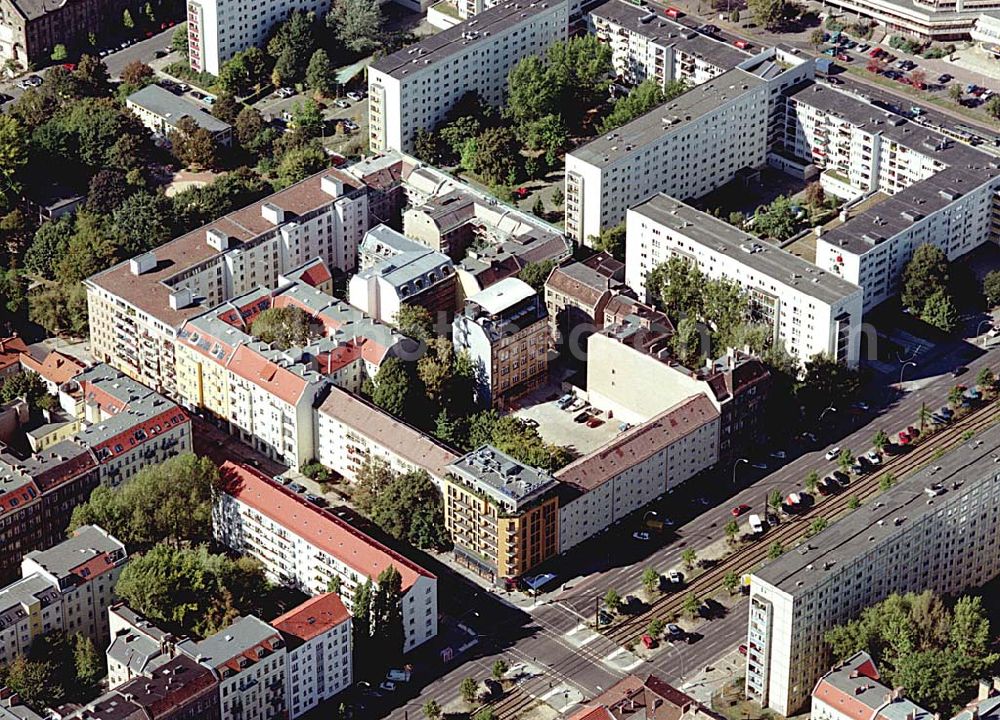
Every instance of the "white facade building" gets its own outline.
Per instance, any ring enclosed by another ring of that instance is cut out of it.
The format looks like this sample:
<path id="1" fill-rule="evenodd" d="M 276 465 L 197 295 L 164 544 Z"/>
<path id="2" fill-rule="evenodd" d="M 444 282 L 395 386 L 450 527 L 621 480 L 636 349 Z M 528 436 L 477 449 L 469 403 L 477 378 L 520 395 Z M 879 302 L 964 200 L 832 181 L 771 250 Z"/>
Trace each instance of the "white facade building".
<path id="1" fill-rule="evenodd" d="M 589 12 L 588 17 L 589 30 L 610 47 L 613 53 L 612 60 L 616 74 L 627 83 L 636 85 L 648 79 L 655 79 L 662 88 L 674 80 L 681 80 L 691 86 L 701 84 L 737 66 L 751 58 L 751 54 L 730 44 L 680 24 L 661 14 L 658 7 L 636 5 L 624 0 L 608 0 Z"/>
<path id="2" fill-rule="evenodd" d="M 287 654 L 285 688 L 289 720 L 293 720 L 349 687 L 353 680 L 351 617 L 340 598 L 334 593 L 326 593 L 312 598 L 272 621 L 270 625 L 280 632 L 285 642 Z"/>
<path id="3" fill-rule="evenodd" d="M 99 646 L 106 640 L 108 633 L 107 608 L 113 603 L 115 585 L 128 557 L 124 545 L 97 526 L 88 525 L 80 528 L 68 539 L 44 551 L 33 551 L 24 556 L 21 564 L 22 578 L 0 590 L 0 664 L 10 663 L 17 655 L 26 654 L 36 639 L 53 631 L 62 631 L 69 635 L 82 632 Z"/>
<path id="4" fill-rule="evenodd" d="M 355 587 L 370 577 L 374 583 L 381 572 L 393 565 L 402 576 L 402 609 L 405 653 L 437 635 L 437 580 L 432 574 L 336 517 L 329 514 L 251 468 L 227 462 L 221 470 L 226 489 L 218 494 L 213 512 L 215 538 L 235 551 L 258 558 L 270 579 L 314 595 L 327 592 L 330 583 L 335 577 L 340 579 L 340 596 L 350 610 Z"/>
<path id="5" fill-rule="evenodd" d="M 930 590 L 950 596 L 984 584 L 1000 572 L 1000 555 L 997 551 L 998 517 L 995 510 L 1000 502 L 1000 480 L 995 459 L 1000 440 L 1000 428 L 994 427 L 935 461 L 935 467 L 920 470 L 878 497 L 879 503 L 849 514 L 809 540 L 808 544 L 767 564 L 751 575 L 746 678 L 746 696 L 788 717 L 806 705 L 815 682 L 830 666 L 829 652 L 823 642 L 824 632 L 846 621 L 892 594 Z"/>
<path id="6" fill-rule="evenodd" d="M 809 160 L 824 171 L 820 178 L 827 191 L 850 200 L 865 199 L 864 207 L 856 211 L 847 205 L 847 221 L 816 239 L 816 264 L 864 288 L 864 312 L 897 294 L 902 272 L 918 246 L 929 243 L 939 246 L 951 260 L 999 236 L 1000 218 L 997 208 L 1000 173 L 996 158 L 833 88 L 813 84 L 789 95 L 784 138 L 785 153 Z"/>
<path id="7" fill-rule="evenodd" d="M 783 343 L 789 354 L 803 362 L 820 353 L 853 367 L 859 360 L 863 297 L 862 289 L 844 280 L 840 275 L 825 271 L 801 258 L 758 240 L 731 225 L 665 195 L 657 195 L 628 211 L 626 247 L 626 283 L 642 297 L 646 295 L 645 280 L 649 272 L 672 256 L 680 256 L 694 262 L 703 274 L 712 279 L 725 278 L 736 282 L 746 290 L 751 299 L 750 316 L 773 327 L 773 340 Z"/>
<path id="8" fill-rule="evenodd" d="M 591 537 L 717 462 L 719 457 L 720 414 L 706 395 L 696 395 L 682 401 L 646 422 L 623 433 L 606 445 L 559 470 L 554 476 L 564 486 L 559 511 L 559 552 L 563 552 Z"/>
<path id="9" fill-rule="evenodd" d="M 481 13 L 471 20 L 459 24 L 374 62 L 368 69 L 370 146 L 373 153 L 393 149 L 410 153 L 418 130 L 433 130 L 466 93 L 475 92 L 487 103 L 500 106 L 506 96 L 509 71 L 524 57 L 543 54 L 550 45 L 567 37 L 567 0 L 546 0 L 528 3 L 523 0 L 511 0 Z"/>
<path id="10" fill-rule="evenodd" d="M 92 354 L 135 379 L 171 397 L 177 397 L 175 348 L 178 331 L 186 320 L 260 287 L 276 288 L 281 275 L 320 256 L 331 266 L 347 272 L 355 267 L 357 248 L 368 227 L 367 192 L 348 176 L 332 170 L 312 176 L 248 207 L 244 207 L 144 254 L 86 279 Z"/>

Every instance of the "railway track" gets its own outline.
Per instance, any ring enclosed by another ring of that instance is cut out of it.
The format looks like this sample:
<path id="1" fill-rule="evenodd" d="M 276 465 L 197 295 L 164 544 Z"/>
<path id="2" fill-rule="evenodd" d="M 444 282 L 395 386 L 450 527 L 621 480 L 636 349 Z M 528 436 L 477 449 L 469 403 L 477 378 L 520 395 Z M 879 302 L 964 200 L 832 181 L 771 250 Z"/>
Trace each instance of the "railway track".
<path id="1" fill-rule="evenodd" d="M 780 543 L 785 552 L 789 552 L 797 541 L 804 539 L 812 520 L 821 517 L 831 520 L 848 510 L 853 495 L 863 502 L 880 493 L 879 482 L 889 474 L 900 476 L 935 459 L 940 452 L 953 448 L 965 440 L 967 433 L 976 433 L 995 423 L 1000 415 L 1000 405 L 993 401 L 972 411 L 948 428 L 938 431 L 906 453 L 893 456 L 882 463 L 876 471 L 853 482 L 851 488 L 814 505 L 808 510 L 770 529 L 761 540 L 738 550 L 692 580 L 683 591 L 663 596 L 641 613 L 630 616 L 622 623 L 603 630 L 603 635 L 619 645 L 637 642 L 646 630 L 650 620 L 657 618 L 665 619 L 681 612 L 685 597 L 691 593 L 699 597 L 707 597 L 723 586 L 723 580 L 727 574 L 734 571 L 741 575 L 750 571 L 766 560 L 771 546 L 776 542 Z"/>
<path id="2" fill-rule="evenodd" d="M 501 699 L 493 703 L 486 706 L 490 708 L 498 720 L 515 720 L 519 715 L 537 702 L 537 698 L 530 695 L 519 686 L 516 686 Z"/>

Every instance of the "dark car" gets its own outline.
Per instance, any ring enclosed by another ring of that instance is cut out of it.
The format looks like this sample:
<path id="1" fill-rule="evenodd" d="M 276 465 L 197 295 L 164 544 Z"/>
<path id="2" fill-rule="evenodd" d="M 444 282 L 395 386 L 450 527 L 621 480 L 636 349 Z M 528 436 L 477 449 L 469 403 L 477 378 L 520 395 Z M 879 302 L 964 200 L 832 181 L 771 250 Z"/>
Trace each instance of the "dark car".
<path id="1" fill-rule="evenodd" d="M 300 484 L 296 483 L 290 483 L 288 486 L 289 489 L 297 493 L 306 493 L 306 488 Z"/>
<path id="2" fill-rule="evenodd" d="M 952 371 L 953 377 L 958 377 L 960 376 L 968 371 L 968 367 L 964 366 L 956 366 Z"/>
<path id="3" fill-rule="evenodd" d="M 848 474 L 842 471 L 838 470 L 832 473 L 833 479 L 843 488 L 847 488 L 850 482 L 850 478 Z"/>
<path id="4" fill-rule="evenodd" d="M 946 73 L 941 75 L 937 78 L 937 82 L 941 84 L 945 84 L 951 81 L 954 78 L 949 74 Z"/>

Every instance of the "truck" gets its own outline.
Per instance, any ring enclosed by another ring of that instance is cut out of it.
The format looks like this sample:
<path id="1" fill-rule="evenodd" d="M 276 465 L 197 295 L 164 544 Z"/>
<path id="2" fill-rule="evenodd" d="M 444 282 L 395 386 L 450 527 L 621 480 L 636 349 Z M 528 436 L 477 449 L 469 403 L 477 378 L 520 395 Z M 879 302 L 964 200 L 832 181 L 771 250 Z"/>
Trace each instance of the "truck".
<path id="1" fill-rule="evenodd" d="M 755 514 L 751 514 L 748 518 L 748 522 L 751 530 L 754 534 L 761 534 L 764 530 L 763 523 L 759 515 Z"/>

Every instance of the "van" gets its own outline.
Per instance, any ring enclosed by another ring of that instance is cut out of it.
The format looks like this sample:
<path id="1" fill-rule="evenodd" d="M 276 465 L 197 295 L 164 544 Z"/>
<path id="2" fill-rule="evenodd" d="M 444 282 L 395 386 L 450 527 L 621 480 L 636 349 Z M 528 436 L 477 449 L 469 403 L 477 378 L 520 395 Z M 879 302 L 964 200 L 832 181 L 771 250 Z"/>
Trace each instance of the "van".
<path id="1" fill-rule="evenodd" d="M 764 529 L 762 521 L 759 515 L 755 514 L 751 514 L 748 518 L 749 525 L 751 530 L 754 534 L 758 534 L 763 533 Z"/>
<path id="2" fill-rule="evenodd" d="M 395 682 L 409 682 L 411 677 L 410 670 L 393 668 L 388 671 L 386 675 L 386 679 Z"/>

